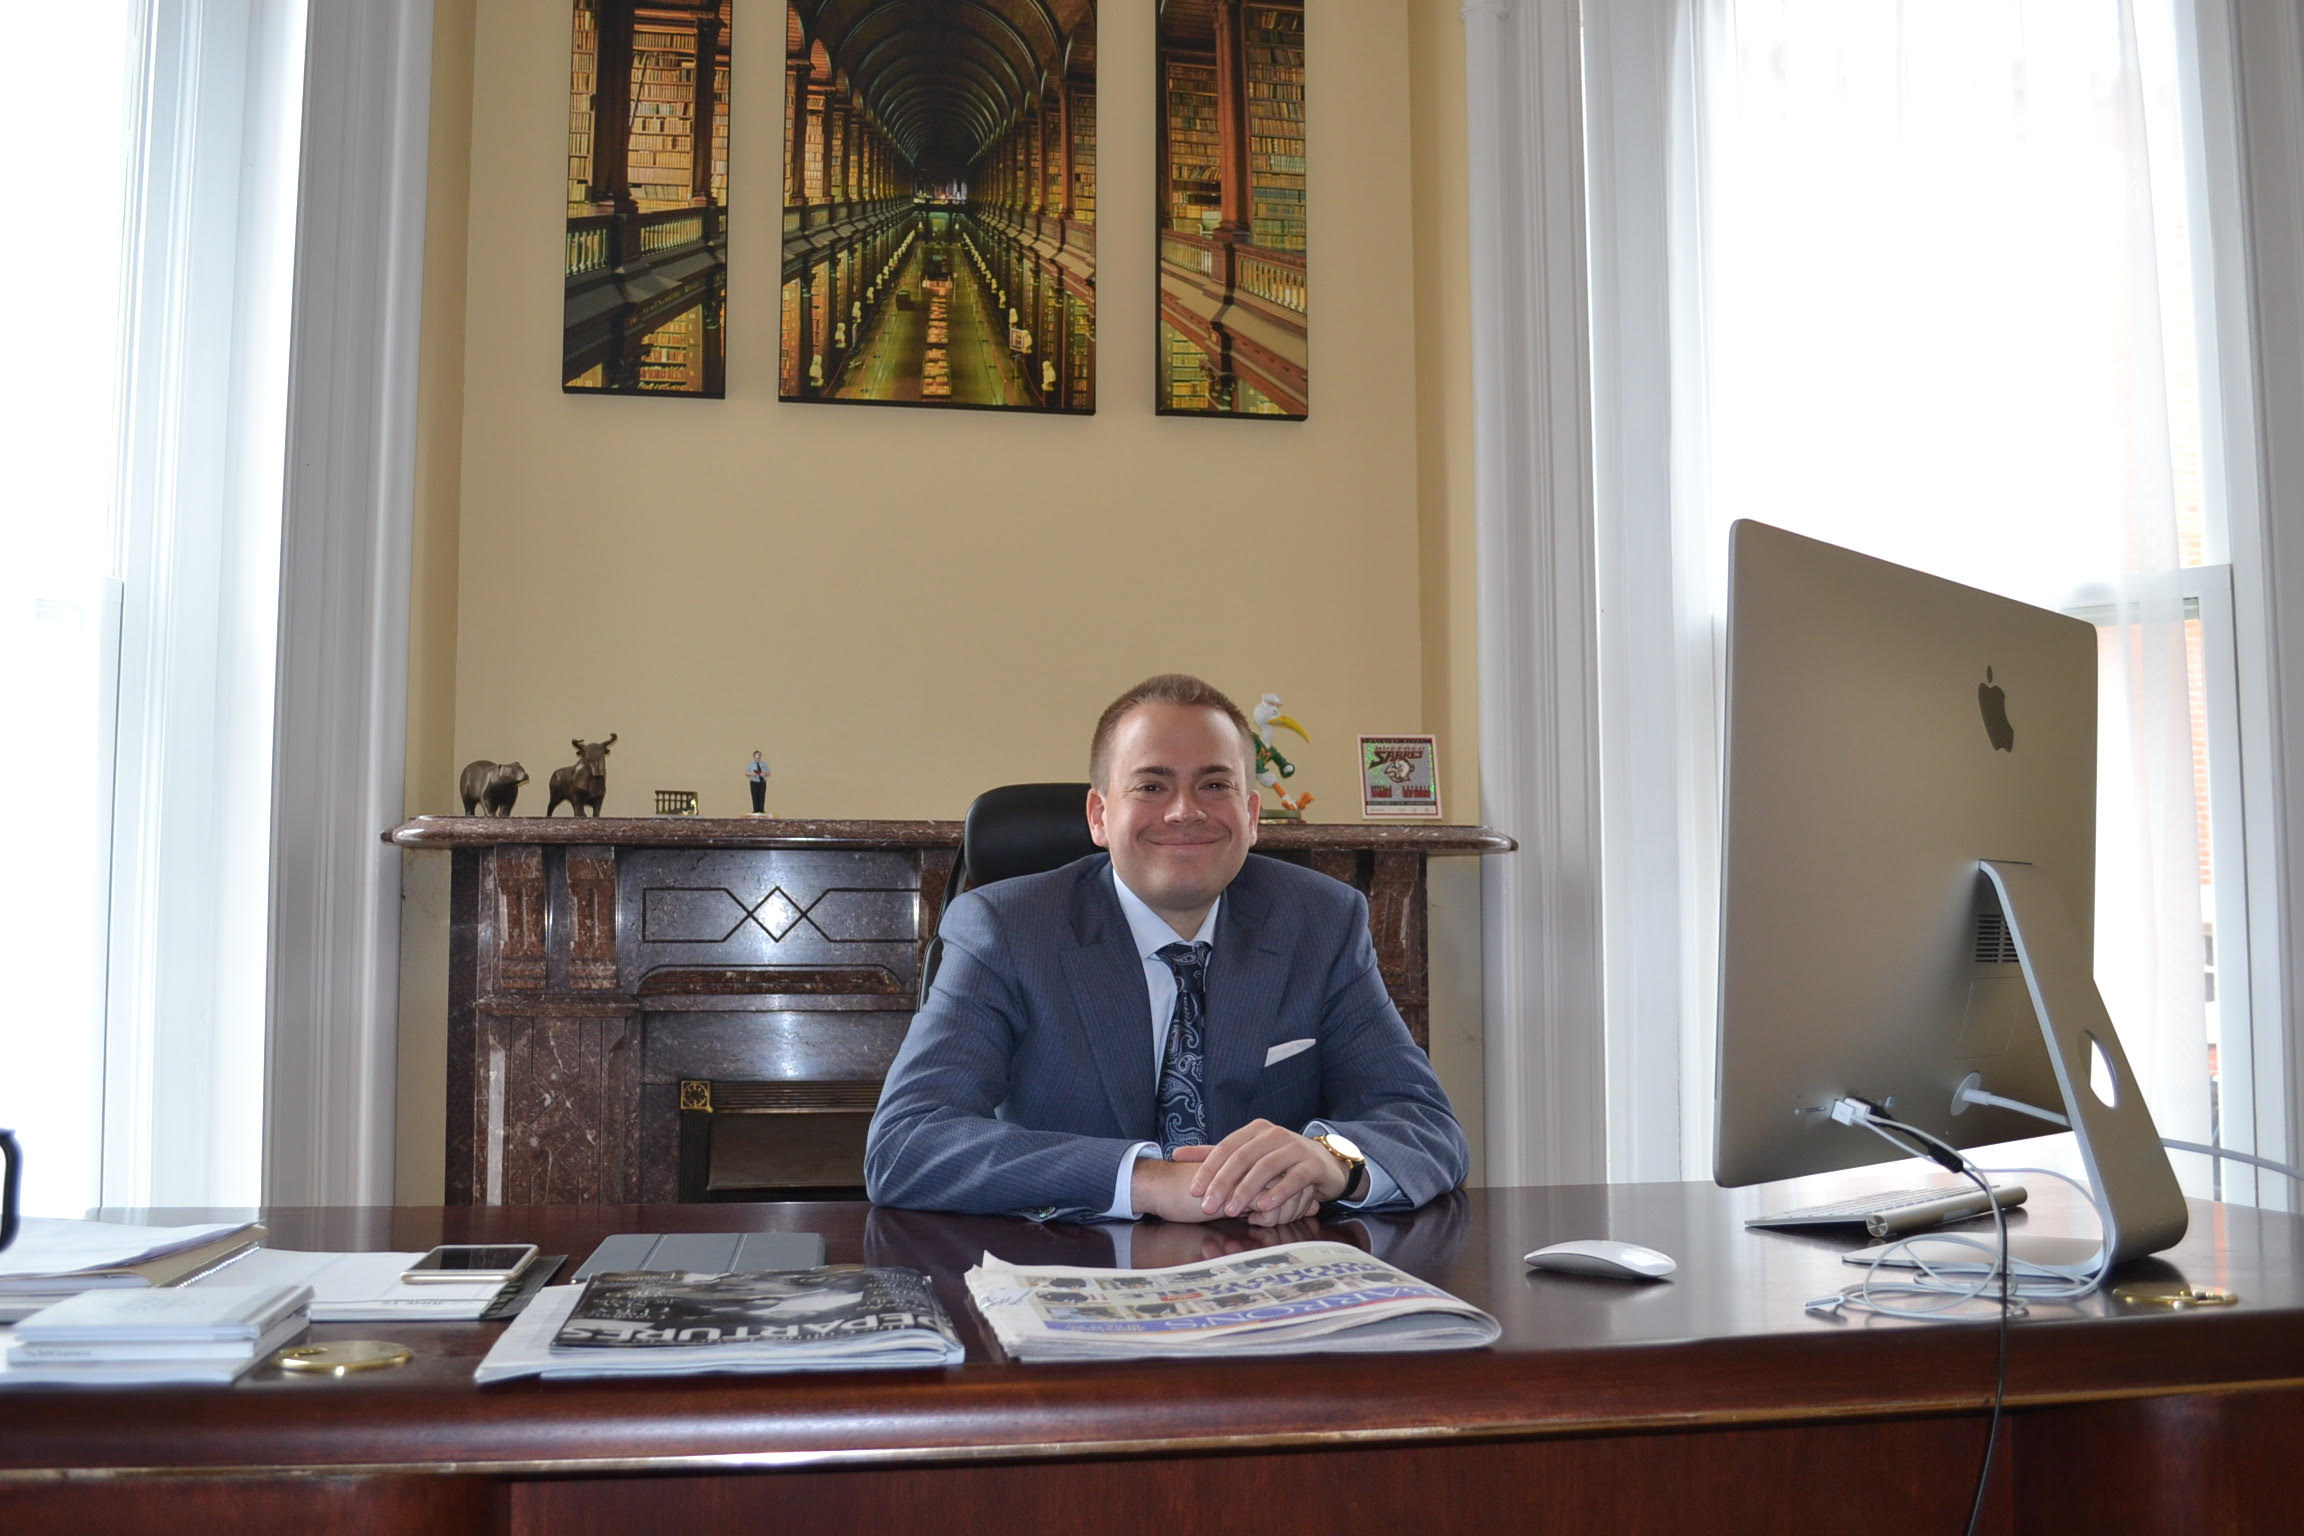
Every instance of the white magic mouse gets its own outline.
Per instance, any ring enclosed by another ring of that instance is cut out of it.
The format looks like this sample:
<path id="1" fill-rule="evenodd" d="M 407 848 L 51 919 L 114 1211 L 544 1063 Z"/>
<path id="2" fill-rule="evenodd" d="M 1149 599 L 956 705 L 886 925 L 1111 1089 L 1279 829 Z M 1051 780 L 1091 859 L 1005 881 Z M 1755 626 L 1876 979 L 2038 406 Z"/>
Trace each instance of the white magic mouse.
<path id="1" fill-rule="evenodd" d="M 1615 1279 L 1662 1280 L 1676 1271 L 1676 1261 L 1662 1252 L 1635 1244 L 1608 1239 L 1565 1240 L 1527 1253 L 1524 1260 L 1533 1268 Z"/>

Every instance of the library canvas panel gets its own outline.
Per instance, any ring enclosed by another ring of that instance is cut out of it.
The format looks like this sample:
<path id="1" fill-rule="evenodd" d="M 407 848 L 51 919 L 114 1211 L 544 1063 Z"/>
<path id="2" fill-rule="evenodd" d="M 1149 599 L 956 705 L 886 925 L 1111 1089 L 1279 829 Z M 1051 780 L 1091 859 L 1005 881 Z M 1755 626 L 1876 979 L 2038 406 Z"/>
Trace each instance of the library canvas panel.
<path id="1" fill-rule="evenodd" d="M 1301 0 L 1164 0 L 1158 16 L 1158 330 L 1155 356 L 1157 409 L 1160 413 L 1304 419 L 1308 413 L 1307 190 L 1305 136 L 1305 7 Z"/>
<path id="2" fill-rule="evenodd" d="M 780 395 L 784 400 L 1087 413 L 1094 409 L 1096 168 L 1095 0 L 790 0 L 786 12 Z"/>
<path id="3" fill-rule="evenodd" d="M 567 392 L 683 395 L 717 398 L 724 396 L 731 0 L 574 0 L 573 11 L 562 377 Z"/>

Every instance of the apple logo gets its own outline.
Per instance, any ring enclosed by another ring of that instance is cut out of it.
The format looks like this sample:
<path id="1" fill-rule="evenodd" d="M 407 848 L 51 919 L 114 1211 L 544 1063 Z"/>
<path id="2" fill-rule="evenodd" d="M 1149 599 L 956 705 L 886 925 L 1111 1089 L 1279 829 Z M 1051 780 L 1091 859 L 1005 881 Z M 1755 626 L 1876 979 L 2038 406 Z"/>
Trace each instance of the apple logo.
<path id="1" fill-rule="evenodd" d="M 1994 750 L 2013 752 L 2015 732 L 2007 717 L 2004 690 L 1993 683 L 1993 669 L 1988 665 L 1985 682 L 1978 686 L 1979 705 L 1986 729 Z"/>

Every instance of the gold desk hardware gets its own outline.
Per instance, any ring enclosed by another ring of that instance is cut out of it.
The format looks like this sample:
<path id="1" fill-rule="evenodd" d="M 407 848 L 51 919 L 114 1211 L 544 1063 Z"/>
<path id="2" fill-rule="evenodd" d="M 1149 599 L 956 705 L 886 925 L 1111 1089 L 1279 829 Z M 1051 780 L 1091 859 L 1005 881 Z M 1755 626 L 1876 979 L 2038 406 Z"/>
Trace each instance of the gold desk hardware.
<path id="1" fill-rule="evenodd" d="M 300 1373 L 342 1376 L 355 1372 L 396 1367 L 408 1363 L 413 1354 L 408 1346 L 394 1342 L 373 1340 L 349 1340 L 293 1346 L 280 1351 L 274 1358 L 283 1370 Z"/>
<path id="2" fill-rule="evenodd" d="M 2239 1299 L 2236 1293 L 2218 1287 L 2201 1287 L 2165 1282 L 2126 1285 L 2113 1288 L 2114 1298 L 2126 1304 L 2181 1310 L 2232 1305 Z"/>

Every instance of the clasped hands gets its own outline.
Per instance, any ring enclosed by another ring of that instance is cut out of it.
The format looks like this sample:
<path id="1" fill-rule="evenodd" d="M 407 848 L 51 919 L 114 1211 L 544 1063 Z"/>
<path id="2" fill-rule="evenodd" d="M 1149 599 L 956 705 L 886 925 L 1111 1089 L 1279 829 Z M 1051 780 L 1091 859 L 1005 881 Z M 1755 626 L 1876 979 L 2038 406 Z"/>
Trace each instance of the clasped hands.
<path id="1" fill-rule="evenodd" d="M 1323 1146 L 1294 1131 L 1257 1118 L 1211 1146 L 1180 1146 L 1166 1160 L 1144 1157 L 1135 1162 L 1130 1190 L 1136 1213 L 1175 1222 L 1205 1222 L 1233 1216 L 1260 1228 L 1284 1225 L 1308 1218 L 1321 1204 L 1344 1194 L 1348 1176 L 1342 1163 Z"/>

